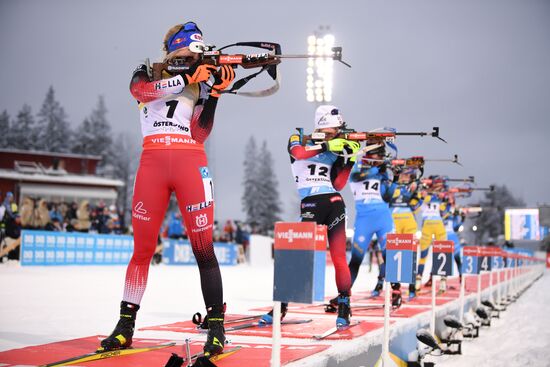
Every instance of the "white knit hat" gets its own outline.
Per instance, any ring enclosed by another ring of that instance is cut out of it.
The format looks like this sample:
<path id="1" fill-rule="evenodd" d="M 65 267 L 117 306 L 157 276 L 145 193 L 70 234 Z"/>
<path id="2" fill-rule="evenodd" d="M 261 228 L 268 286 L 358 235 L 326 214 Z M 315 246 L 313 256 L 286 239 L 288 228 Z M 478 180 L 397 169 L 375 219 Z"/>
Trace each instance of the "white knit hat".
<path id="1" fill-rule="evenodd" d="M 330 105 L 321 105 L 316 109 L 315 116 L 315 129 L 329 128 L 336 127 L 340 127 L 345 124 L 342 116 L 341 116 L 337 107 Z"/>

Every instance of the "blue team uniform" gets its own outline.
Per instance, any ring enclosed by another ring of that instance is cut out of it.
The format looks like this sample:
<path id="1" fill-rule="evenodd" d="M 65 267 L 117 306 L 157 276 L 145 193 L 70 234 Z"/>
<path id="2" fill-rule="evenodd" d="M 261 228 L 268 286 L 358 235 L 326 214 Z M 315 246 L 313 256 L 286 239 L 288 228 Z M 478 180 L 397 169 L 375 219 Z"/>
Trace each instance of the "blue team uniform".
<path id="1" fill-rule="evenodd" d="M 390 182 L 387 173 L 380 171 L 379 167 L 371 167 L 367 168 L 360 163 L 356 163 L 352 169 L 350 176 L 350 186 L 354 195 L 356 212 L 356 216 L 354 230 L 354 235 L 351 259 L 349 265 L 352 277 L 352 283 L 355 281 L 358 271 L 373 235 L 376 234 L 380 248 L 385 256 L 386 238 L 386 234 L 393 230 L 393 223 L 391 211 L 388 204 L 394 194 L 395 184 Z M 379 277 L 385 278 L 385 264 L 381 264 Z"/>

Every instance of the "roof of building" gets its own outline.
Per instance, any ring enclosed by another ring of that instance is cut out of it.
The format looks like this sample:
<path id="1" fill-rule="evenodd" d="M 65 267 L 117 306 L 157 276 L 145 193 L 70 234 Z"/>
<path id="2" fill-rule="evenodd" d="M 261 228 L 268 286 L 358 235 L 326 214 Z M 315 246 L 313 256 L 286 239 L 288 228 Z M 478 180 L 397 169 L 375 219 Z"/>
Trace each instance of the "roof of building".
<path id="1" fill-rule="evenodd" d="M 91 175 L 78 175 L 74 174 L 52 175 L 41 173 L 23 173 L 12 170 L 0 169 L 0 178 L 22 181 L 31 182 L 56 183 L 63 184 L 71 184 L 84 185 L 97 186 L 120 187 L 125 186 L 125 183 L 121 180 L 95 176 Z"/>
<path id="2" fill-rule="evenodd" d="M 11 149 L 1 148 L 0 153 L 12 153 L 21 154 L 34 155 L 47 156 L 63 158 L 73 158 L 84 159 L 101 160 L 102 156 L 71 153 L 51 152 L 45 151 L 29 150 Z"/>

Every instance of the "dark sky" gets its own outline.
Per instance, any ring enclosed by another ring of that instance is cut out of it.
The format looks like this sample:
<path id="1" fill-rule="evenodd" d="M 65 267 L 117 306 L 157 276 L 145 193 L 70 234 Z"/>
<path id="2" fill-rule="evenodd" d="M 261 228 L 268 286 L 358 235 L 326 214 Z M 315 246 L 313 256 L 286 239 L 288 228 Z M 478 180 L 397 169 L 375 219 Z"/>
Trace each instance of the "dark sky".
<path id="1" fill-rule="evenodd" d="M 0 43 L 2 54 L 0 110 L 6 109 L 14 117 L 25 102 L 38 111 L 49 85 L 53 86 L 73 125 L 80 123 L 96 104 L 98 95 L 104 95 L 115 132 L 126 131 L 140 144 L 140 134 L 137 108 L 128 91 L 129 78 L 135 66 L 147 57 L 159 59 L 162 38 L 169 26 L 190 20 L 198 22 L 207 42 L 220 46 L 237 41 L 265 40 L 279 42 L 286 53 L 305 53 L 307 36 L 321 25 L 330 25 L 338 45 L 343 46 L 344 58 L 353 68 L 335 65 L 333 103 L 340 108 L 349 126 L 361 131 L 390 125 L 402 131 L 427 130 L 439 125 L 448 145 L 429 138 L 402 138 L 397 141 L 402 155 L 422 155 L 435 158 L 446 158 L 458 153 L 465 167 L 436 163 L 427 166 L 427 174 L 437 173 L 458 177 L 474 175 L 479 185 L 504 184 L 531 206 L 550 201 L 550 176 L 547 162 L 550 153 L 550 1 L 538 0 L 325 1 L 155 1 L 0 0 Z M 219 105 L 212 141 L 211 167 L 214 172 L 218 218 L 242 218 L 241 205 L 244 147 L 251 134 L 260 142 L 266 140 L 275 160 L 274 170 L 277 176 L 286 219 L 295 219 L 297 198 L 286 151 L 288 137 L 298 125 L 311 131 L 315 106 L 305 100 L 305 60 L 285 60 L 281 66 L 282 88 L 275 96 L 256 99 L 224 95 Z"/>

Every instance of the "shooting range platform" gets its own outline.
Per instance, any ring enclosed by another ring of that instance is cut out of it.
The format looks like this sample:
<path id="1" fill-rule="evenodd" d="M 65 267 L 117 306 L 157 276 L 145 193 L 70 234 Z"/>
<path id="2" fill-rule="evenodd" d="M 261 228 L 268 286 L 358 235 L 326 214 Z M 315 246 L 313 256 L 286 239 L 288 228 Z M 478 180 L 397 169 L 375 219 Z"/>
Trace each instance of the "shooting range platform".
<path id="1" fill-rule="evenodd" d="M 356 291 L 352 300 L 352 321 L 361 321 L 358 325 L 320 340 L 313 338 L 335 325 L 336 313 L 325 313 L 323 304 L 311 305 L 291 303 L 285 320 L 313 320 L 302 324 L 282 324 L 281 366 L 375 366 L 381 355 L 383 335 L 383 297 L 371 298 L 368 291 Z M 191 354 L 201 351 L 206 335 L 189 320 L 183 320 L 175 323 L 144 327 L 136 331 L 133 347 L 138 348 L 172 342 L 176 345 L 157 350 L 87 362 L 79 362 L 78 366 L 116 367 L 164 366 L 173 352 L 183 357 L 185 340 L 190 339 Z M 390 314 L 390 355 L 397 365 L 408 358 L 408 354 L 416 347 L 415 333 L 419 329 L 428 327 L 431 318 L 430 287 L 424 287 L 416 301 L 406 302 L 407 291 L 404 286 L 404 304 Z M 81 338 L 8 350 L 0 353 L 0 367 L 39 366 L 94 351 L 104 336 L 95 335 Z M 235 353 L 214 363 L 221 367 L 244 366 L 270 366 L 272 326 L 254 327 L 227 331 L 227 337 L 231 342 L 226 348 L 242 347 Z M 436 309 L 436 332 L 443 327 L 442 317 L 450 314 L 457 316 L 460 308 L 459 291 L 450 290 L 438 298 Z M 464 311 L 476 306 L 478 275 L 465 276 L 466 291 Z M 481 274 L 481 300 L 496 292 L 497 277 L 502 282 L 510 280 L 493 274 L 491 289 L 489 274 Z M 226 314 L 227 328 L 255 321 L 230 322 L 245 315 L 239 314 Z M 248 311 L 248 315 L 259 315 L 271 307 L 261 307 Z M 530 276 L 531 268 L 517 271 L 514 278 Z M 448 279 L 448 284 L 460 289 L 457 277 Z"/>

